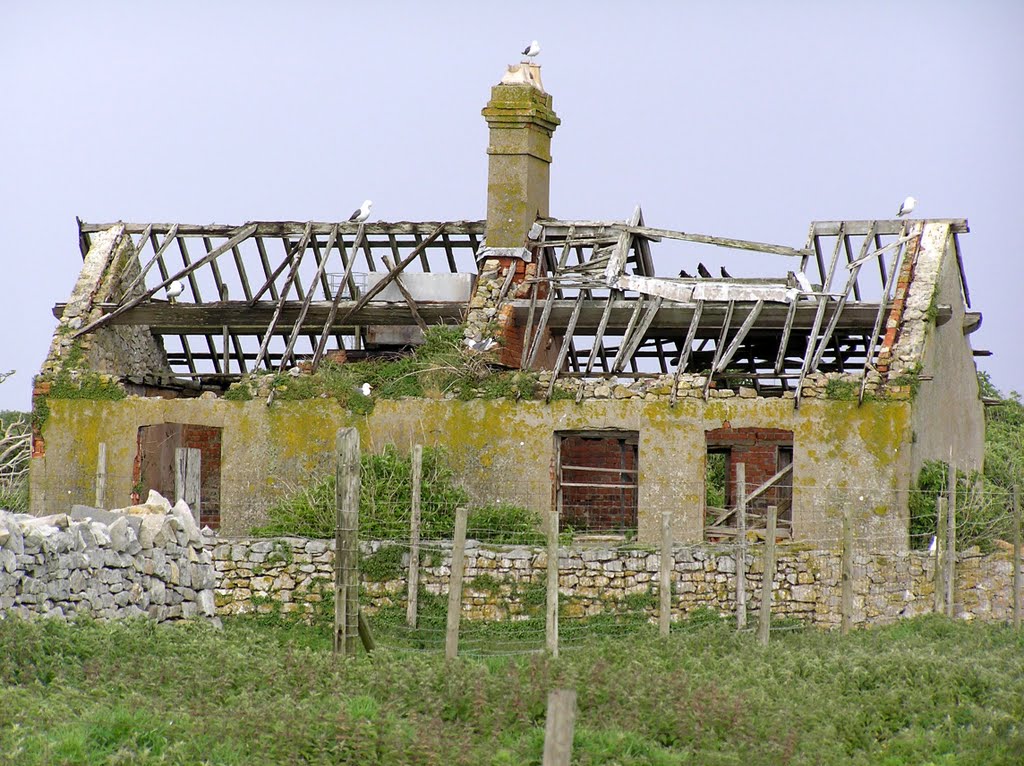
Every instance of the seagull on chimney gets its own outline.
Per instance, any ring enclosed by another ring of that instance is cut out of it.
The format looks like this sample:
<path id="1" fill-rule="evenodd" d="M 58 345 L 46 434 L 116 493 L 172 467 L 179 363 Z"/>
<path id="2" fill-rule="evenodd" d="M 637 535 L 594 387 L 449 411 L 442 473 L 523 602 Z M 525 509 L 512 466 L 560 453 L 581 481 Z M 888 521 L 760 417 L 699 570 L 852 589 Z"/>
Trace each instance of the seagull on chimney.
<path id="1" fill-rule="evenodd" d="M 522 54 L 526 59 L 531 60 L 539 54 L 541 47 L 537 40 L 532 40 L 530 44 L 522 51 Z"/>
<path id="2" fill-rule="evenodd" d="M 916 206 L 917 202 L 916 198 L 908 195 L 902 203 L 898 212 L 897 217 L 903 217 L 911 214 Z"/>
<path id="3" fill-rule="evenodd" d="M 175 304 L 177 299 L 183 292 L 184 288 L 183 283 L 177 280 L 173 280 L 166 288 L 166 294 L 170 304 Z"/>
<path id="4" fill-rule="evenodd" d="M 349 221 L 360 223 L 365 222 L 368 218 L 370 214 L 370 209 L 374 203 L 367 198 L 358 209 L 353 212 L 349 219 Z"/>
<path id="5" fill-rule="evenodd" d="M 698 273 L 701 278 L 713 278 L 711 273 L 702 262 L 699 262 L 697 268 Z"/>

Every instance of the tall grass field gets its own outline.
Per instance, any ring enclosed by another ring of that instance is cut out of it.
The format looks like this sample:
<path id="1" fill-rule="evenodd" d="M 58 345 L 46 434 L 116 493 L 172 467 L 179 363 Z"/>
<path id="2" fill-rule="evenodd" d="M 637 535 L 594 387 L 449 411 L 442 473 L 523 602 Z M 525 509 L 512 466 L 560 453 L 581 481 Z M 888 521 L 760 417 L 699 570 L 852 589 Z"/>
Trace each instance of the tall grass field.
<path id="1" fill-rule="evenodd" d="M 1024 635 L 1005 626 L 968 624 L 933 616 L 843 635 L 809 630 L 777 631 L 767 648 L 718 619 L 706 616 L 675 626 L 673 636 L 662 640 L 650 625 L 628 626 L 567 648 L 557 660 L 540 653 L 467 657 L 449 663 L 435 650 L 386 648 L 344 660 L 330 654 L 330 627 L 244 617 L 226 620 L 222 631 L 200 623 L 158 625 L 145 620 L 113 624 L 0 620 L 0 764 L 541 764 L 547 694 L 553 687 L 575 688 L 578 702 L 573 764 L 829 764 L 938 765 L 1024 763 Z"/>

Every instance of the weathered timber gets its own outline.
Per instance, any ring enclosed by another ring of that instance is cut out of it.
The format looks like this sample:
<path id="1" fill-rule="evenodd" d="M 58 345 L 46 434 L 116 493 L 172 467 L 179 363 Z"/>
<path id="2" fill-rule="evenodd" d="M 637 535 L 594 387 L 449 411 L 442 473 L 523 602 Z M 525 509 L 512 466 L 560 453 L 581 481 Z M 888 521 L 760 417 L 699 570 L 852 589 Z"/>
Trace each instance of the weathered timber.
<path id="1" fill-rule="evenodd" d="M 856 236 L 867 235 L 872 223 L 876 224 L 875 229 L 878 235 L 892 235 L 899 234 L 903 228 L 906 219 L 893 219 L 873 221 L 868 220 L 832 221 L 816 221 L 811 224 L 813 234 L 820 236 L 836 236 L 842 226 L 846 234 Z M 955 233 L 969 233 L 968 219 L 959 219 L 927 219 L 927 223 L 948 223 Z"/>
<path id="2" fill-rule="evenodd" d="M 439 226 L 444 225 L 450 234 L 470 234 L 483 235 L 486 221 L 473 221 L 459 220 L 447 222 L 374 222 L 365 224 L 367 235 L 384 236 L 391 234 L 427 234 Z M 131 223 L 123 224 L 127 233 L 134 234 L 142 233 L 148 226 L 157 234 L 169 232 L 171 228 L 176 226 L 178 236 L 229 236 L 243 228 L 237 225 L 162 223 Z M 264 222 L 244 223 L 245 228 L 254 227 L 254 236 L 265 237 L 301 236 L 308 222 L 291 221 L 275 222 Z M 328 235 L 336 224 L 341 234 L 353 234 L 359 229 L 359 223 L 343 221 L 339 222 L 311 222 L 312 234 Z M 80 232 L 87 233 L 102 232 L 120 223 L 83 223 Z M 467 247 L 470 243 L 452 242 L 454 247 Z"/>

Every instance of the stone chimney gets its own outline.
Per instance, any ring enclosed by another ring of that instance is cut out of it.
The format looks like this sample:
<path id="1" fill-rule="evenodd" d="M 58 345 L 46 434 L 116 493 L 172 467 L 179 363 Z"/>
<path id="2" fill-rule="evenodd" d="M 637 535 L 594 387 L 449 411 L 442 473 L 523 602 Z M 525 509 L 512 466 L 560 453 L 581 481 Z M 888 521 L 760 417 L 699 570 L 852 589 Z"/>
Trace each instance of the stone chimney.
<path id="1" fill-rule="evenodd" d="M 486 240 L 478 255 L 480 271 L 465 330 L 467 343 L 477 344 L 486 338 L 493 338 L 498 344 L 491 352 L 493 361 L 508 367 L 518 367 L 522 358 L 524 328 L 516 325 L 509 300 L 527 297 L 531 279 L 537 271 L 534 255 L 528 247 L 528 234 L 537 217 L 549 216 L 549 177 L 551 136 L 560 122 L 553 110 L 551 96 L 544 92 L 538 65 L 525 62 L 509 67 L 500 83 L 492 88 L 491 99 L 482 112 L 490 127 Z M 551 363 L 550 338 L 546 332 L 543 349 L 535 363 L 539 368 Z"/>
<path id="2" fill-rule="evenodd" d="M 523 248 L 526 244 L 526 236 L 537 216 L 549 216 L 549 179 L 551 136 L 560 122 L 552 108 L 552 98 L 542 88 L 539 64 L 524 63 L 510 66 L 499 84 L 493 87 L 490 101 L 482 111 L 490 130 L 488 152 L 489 157 L 486 243 L 489 248 Z"/>

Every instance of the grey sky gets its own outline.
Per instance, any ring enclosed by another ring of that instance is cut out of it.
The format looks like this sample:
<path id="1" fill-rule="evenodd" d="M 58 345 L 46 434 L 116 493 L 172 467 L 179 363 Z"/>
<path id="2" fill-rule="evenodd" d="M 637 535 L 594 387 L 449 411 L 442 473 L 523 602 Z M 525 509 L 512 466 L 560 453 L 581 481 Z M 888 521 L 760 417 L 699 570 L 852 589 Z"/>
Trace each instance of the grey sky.
<path id="1" fill-rule="evenodd" d="M 1020 346 L 1022 261 L 1013 231 L 1020 220 L 1024 171 L 1024 3 L 1010 2 L 798 3 L 395 3 L 259 2 L 91 3 L 5 2 L 0 7 L 0 279 L 0 369 L 19 372 L 0 388 L 0 408 L 29 408 L 31 377 L 40 366 L 54 328 L 51 306 L 68 295 L 80 266 L 74 219 L 239 223 L 254 219 L 342 220 L 367 196 L 381 220 L 483 218 L 486 192 L 486 127 L 480 113 L 492 86 L 531 38 L 541 40 L 544 83 L 563 122 L 553 138 L 552 214 L 560 217 L 624 218 L 641 202 L 648 225 L 802 246 L 811 219 L 892 217 L 906 194 L 918 196 L 920 217 L 968 217 L 972 232 L 962 238 L 972 301 L 986 318 L 971 342 L 997 355 L 978 361 L 1003 390 L 1024 388 Z"/>

